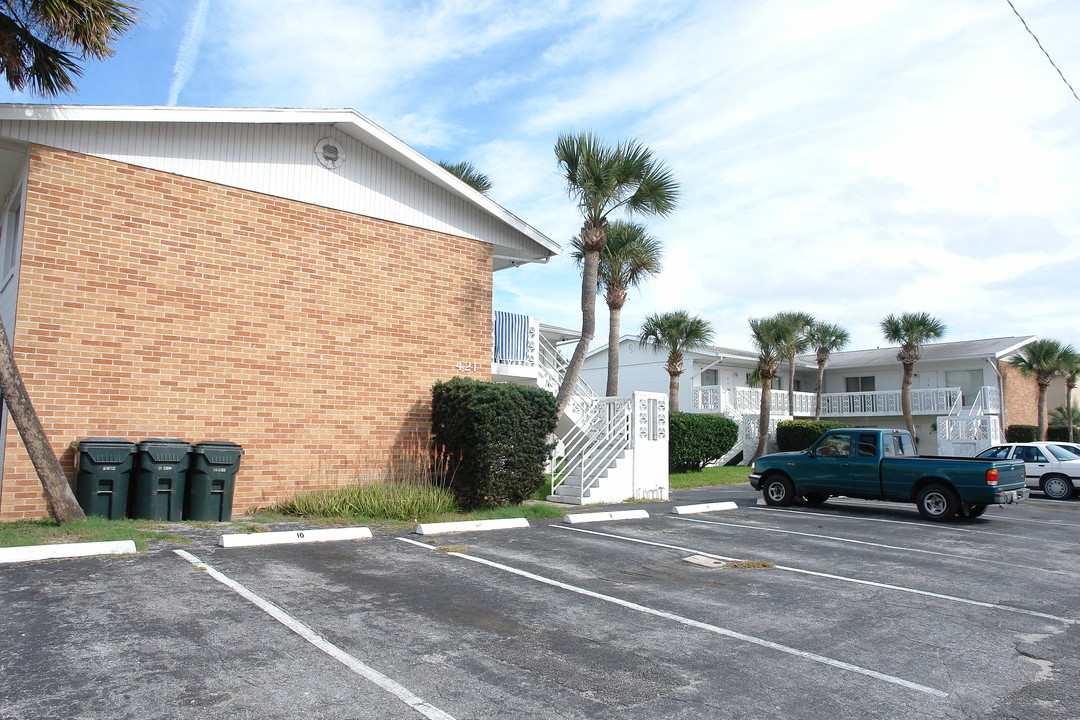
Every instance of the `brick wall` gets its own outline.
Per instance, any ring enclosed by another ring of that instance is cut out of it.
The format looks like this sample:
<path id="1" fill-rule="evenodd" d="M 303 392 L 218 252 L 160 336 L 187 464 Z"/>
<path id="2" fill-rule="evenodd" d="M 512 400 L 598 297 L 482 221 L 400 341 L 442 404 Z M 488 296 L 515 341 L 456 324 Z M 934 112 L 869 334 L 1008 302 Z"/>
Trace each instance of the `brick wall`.
<path id="1" fill-rule="evenodd" d="M 152 437 L 234 441 L 246 449 L 237 478 L 234 512 L 265 505 L 296 492 L 380 475 L 390 454 L 414 433 L 428 430 L 431 384 L 452 377 L 459 361 L 490 368 L 491 245 L 35 145 L 31 154 L 15 339 L 16 357 L 46 431 L 66 468 L 72 468 L 75 441 L 90 436 L 140 440 Z M 0 520 L 47 515 L 42 491 L 13 425 L 9 421 L 0 506 Z"/>
<path id="2" fill-rule="evenodd" d="M 1004 430 L 1011 424 L 1038 425 L 1038 387 L 1035 378 L 1026 378 L 1015 368 L 1007 362 L 999 362 L 998 367 L 1003 379 L 1003 403 L 1005 411 Z"/>

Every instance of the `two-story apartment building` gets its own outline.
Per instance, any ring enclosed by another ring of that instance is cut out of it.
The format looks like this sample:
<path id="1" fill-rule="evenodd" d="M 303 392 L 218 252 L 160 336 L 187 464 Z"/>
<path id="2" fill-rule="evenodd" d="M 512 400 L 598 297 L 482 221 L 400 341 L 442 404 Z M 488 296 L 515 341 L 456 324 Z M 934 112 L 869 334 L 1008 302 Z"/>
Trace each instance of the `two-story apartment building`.
<path id="1" fill-rule="evenodd" d="M 71 469 L 77 440 L 90 437 L 233 441 L 245 448 L 233 504 L 240 510 L 268 504 L 299 491 L 381 477 L 394 450 L 430 429 L 430 388 L 456 375 L 491 378 L 492 273 L 524 263 L 543 262 L 560 251 L 557 244 L 384 130 L 352 110 L 308 110 L 0 105 L 0 198 L 4 202 L 0 241 L 0 311 L 27 388 L 57 455 Z M 13 424 L 0 422 L 0 520 L 46 516 L 46 500 Z"/>
<path id="2" fill-rule="evenodd" d="M 912 402 L 920 453 L 968 455 L 998 440 L 1007 424 L 1035 424 L 1035 382 L 1022 377 L 1007 363 L 1021 347 L 1036 339 L 1035 335 L 928 344 L 915 367 Z M 904 427 L 900 401 L 902 370 L 895 347 L 832 353 L 825 368 L 821 418 L 874 427 Z M 756 365 L 756 354 L 748 349 L 715 348 L 687 353 L 679 400 L 681 411 L 724 414 L 740 424 L 740 444 L 733 453 L 735 457 L 756 436 L 760 404 L 760 390 L 749 382 Z M 640 346 L 635 338 L 626 335 L 621 341 L 620 390 L 637 389 L 667 392 L 669 380 L 665 354 Z M 788 408 L 788 372 L 773 385 L 772 425 L 783 419 L 815 417 L 818 366 L 812 354 L 796 358 L 794 408 Z M 606 369 L 606 347 L 599 347 L 588 355 L 582 375 L 589 384 L 603 385 Z"/>

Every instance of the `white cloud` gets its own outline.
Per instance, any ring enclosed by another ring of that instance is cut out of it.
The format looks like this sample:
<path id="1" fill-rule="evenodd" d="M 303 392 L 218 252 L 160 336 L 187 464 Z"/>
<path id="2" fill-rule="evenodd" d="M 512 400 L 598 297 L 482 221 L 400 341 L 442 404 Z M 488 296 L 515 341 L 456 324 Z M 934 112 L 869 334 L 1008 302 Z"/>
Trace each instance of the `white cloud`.
<path id="1" fill-rule="evenodd" d="M 176 59 L 173 70 L 173 78 L 168 97 L 167 105 L 172 106 L 177 104 L 180 94 L 191 76 L 197 62 L 201 43 L 206 29 L 206 23 L 210 5 L 210 0 L 198 0 L 197 4 L 190 15 Z"/>

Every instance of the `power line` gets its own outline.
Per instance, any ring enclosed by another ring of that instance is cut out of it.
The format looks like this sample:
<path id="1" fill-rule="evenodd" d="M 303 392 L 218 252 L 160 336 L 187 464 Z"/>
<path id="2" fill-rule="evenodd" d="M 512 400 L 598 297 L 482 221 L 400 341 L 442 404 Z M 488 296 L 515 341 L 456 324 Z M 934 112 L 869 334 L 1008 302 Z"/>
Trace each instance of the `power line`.
<path id="1" fill-rule="evenodd" d="M 1080 101 L 1080 97 L 1050 56 L 1037 37 L 1032 31 L 1024 19 L 1020 14 L 1011 0 L 1006 0 L 1016 15 L 1020 20 L 1029 34 L 1030 34 L 1056 71 L 1077 100 Z"/>

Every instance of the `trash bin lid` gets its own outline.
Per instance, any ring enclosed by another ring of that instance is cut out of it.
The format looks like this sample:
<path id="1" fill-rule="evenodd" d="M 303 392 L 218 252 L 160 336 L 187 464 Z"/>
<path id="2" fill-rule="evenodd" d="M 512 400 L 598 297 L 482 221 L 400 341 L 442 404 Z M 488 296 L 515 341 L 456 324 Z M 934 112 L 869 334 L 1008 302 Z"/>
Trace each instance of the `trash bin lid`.
<path id="1" fill-rule="evenodd" d="M 203 455 L 207 462 L 214 464 L 230 464 L 236 462 L 244 452 L 241 446 L 235 443 L 222 441 L 209 441 L 196 443 L 192 449 L 193 453 Z"/>
<path id="2" fill-rule="evenodd" d="M 123 439 L 109 438 L 86 438 L 78 443 L 77 449 L 82 454 L 86 454 L 94 463 L 124 463 L 128 457 L 136 452 L 136 444 Z"/>
<path id="3" fill-rule="evenodd" d="M 138 451 L 147 454 L 156 462 L 181 462 L 191 449 L 191 445 L 184 440 L 152 438 L 138 443 Z"/>

